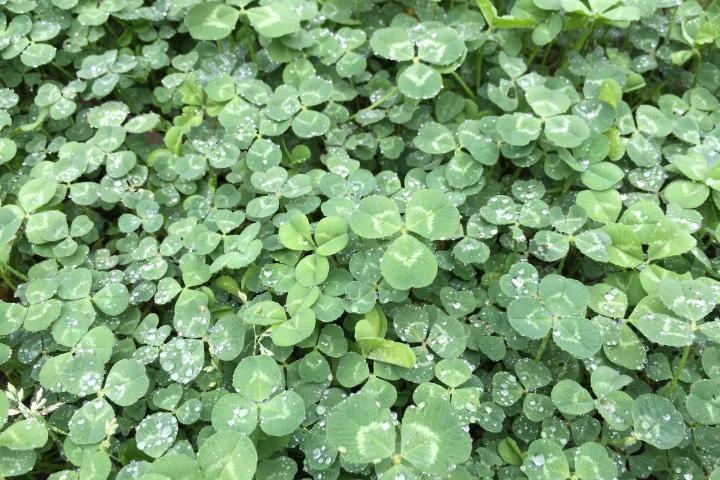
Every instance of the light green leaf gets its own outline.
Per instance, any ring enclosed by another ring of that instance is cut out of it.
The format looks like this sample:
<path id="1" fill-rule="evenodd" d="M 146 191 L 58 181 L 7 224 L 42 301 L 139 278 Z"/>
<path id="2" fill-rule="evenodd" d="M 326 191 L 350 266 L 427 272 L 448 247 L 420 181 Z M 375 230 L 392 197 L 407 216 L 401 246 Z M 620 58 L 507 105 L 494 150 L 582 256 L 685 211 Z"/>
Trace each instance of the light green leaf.
<path id="1" fill-rule="evenodd" d="M 436 96 L 442 88 L 442 78 L 439 72 L 431 67 L 421 63 L 414 63 L 400 73 L 397 79 L 397 84 L 401 93 L 410 98 L 419 100 L 432 98 Z"/>
<path id="2" fill-rule="evenodd" d="M 299 426 L 305 418 L 305 406 L 301 397 L 295 391 L 285 391 L 273 397 L 261 405 L 259 413 L 260 427 L 265 433 L 272 436 L 279 437 L 293 433 Z"/>
<path id="3" fill-rule="evenodd" d="M 437 275 L 437 262 L 431 251 L 421 242 L 409 234 L 403 234 L 394 241 L 383 254 L 380 265 L 383 277 L 394 288 L 401 290 L 407 290 L 411 288 L 421 288 L 430 285 Z"/>
<path id="4" fill-rule="evenodd" d="M 340 454 L 345 461 L 358 464 L 377 463 L 395 453 L 396 430 L 390 410 L 386 408 L 377 408 L 371 395 L 367 393 L 358 393 L 351 395 L 336 406 L 327 417 L 326 428 L 326 433 L 328 441 Z"/>
<path id="5" fill-rule="evenodd" d="M 252 480 L 257 467 L 257 455 L 254 445 L 248 437 L 237 432 L 227 430 L 215 433 L 204 441 L 198 451 L 197 459 L 206 477 L 221 480 Z"/>
<path id="6" fill-rule="evenodd" d="M 382 238 L 390 236 L 399 231 L 402 226 L 399 210 L 395 202 L 387 197 L 374 195 L 362 199 L 357 209 L 353 211 L 349 219 L 349 225 L 354 232 L 361 237 L 366 238 Z"/>
<path id="7" fill-rule="evenodd" d="M 124 406 L 129 406 L 145 396 L 149 386 L 149 381 L 144 366 L 136 360 L 132 359 L 122 359 L 113 365 L 108 374 L 105 382 L 104 391 L 106 396 L 117 405 Z"/>
<path id="8" fill-rule="evenodd" d="M 283 376 L 279 367 L 271 357 L 259 355 L 247 357 L 240 361 L 235 369 L 232 382 L 234 387 L 239 393 L 256 402 L 260 402 L 266 399 L 279 388 L 284 384 Z"/>
<path id="9" fill-rule="evenodd" d="M 291 34 L 295 32 L 299 29 L 300 18 L 296 10 L 286 3 L 277 2 L 270 6 L 255 7 L 246 10 L 249 21 L 255 30 L 262 35 L 271 38 L 275 38 Z"/>
<path id="10" fill-rule="evenodd" d="M 632 408 L 632 414 L 635 437 L 657 448 L 665 450 L 675 447 L 682 442 L 686 433 L 686 428 L 682 416 L 676 409 L 672 402 L 665 398 L 654 394 L 643 394 L 636 399 Z"/>
<path id="11" fill-rule="evenodd" d="M 541 124 L 540 120 L 533 116 L 525 113 L 517 113 L 513 114 L 505 114 L 498 118 L 496 126 L 498 132 L 504 141 L 513 146 L 524 146 L 537 139 L 541 130 Z"/>
<path id="12" fill-rule="evenodd" d="M 413 193 L 407 205 L 405 218 L 408 229 L 431 240 L 442 240 L 452 236 L 457 232 L 460 221 L 460 212 L 449 201 L 444 193 L 438 190 L 424 189 Z"/>
<path id="13" fill-rule="evenodd" d="M 462 463 L 469 459 L 471 450 L 471 439 L 450 405 L 445 400 L 430 398 L 421 406 L 412 406 L 406 410 L 401 426 L 401 455 L 418 469 L 436 475 L 442 475 L 448 471 L 448 467 Z"/>
<path id="14" fill-rule="evenodd" d="M 48 439 L 48 431 L 44 423 L 39 420 L 34 418 L 30 418 L 12 423 L 0 434 L 0 446 L 16 451 L 32 450 L 44 446 Z"/>
<path id="15" fill-rule="evenodd" d="M 578 117 L 570 115 L 559 115 L 547 119 L 544 128 L 545 137 L 556 146 L 564 148 L 574 148 L 580 146 L 590 135 L 590 130 L 586 123 Z"/>
<path id="16" fill-rule="evenodd" d="M 192 7 L 188 12 L 184 19 L 185 24 L 191 36 L 196 39 L 201 40 L 220 40 L 231 34 L 241 13 L 237 10 L 220 2 L 204 2 Z"/>

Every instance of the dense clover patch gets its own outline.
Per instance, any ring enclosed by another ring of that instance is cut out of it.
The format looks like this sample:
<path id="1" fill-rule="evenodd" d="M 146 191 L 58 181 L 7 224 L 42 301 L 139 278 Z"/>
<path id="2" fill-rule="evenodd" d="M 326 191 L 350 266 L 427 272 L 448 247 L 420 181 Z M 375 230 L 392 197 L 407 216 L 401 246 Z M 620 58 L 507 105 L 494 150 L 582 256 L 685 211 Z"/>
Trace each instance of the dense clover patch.
<path id="1" fill-rule="evenodd" d="M 581 480 L 720 478 L 720 261 L 720 0 L 148 0 L 6 0 L 0 12 L 0 477 L 94 480 L 490 479 Z"/>

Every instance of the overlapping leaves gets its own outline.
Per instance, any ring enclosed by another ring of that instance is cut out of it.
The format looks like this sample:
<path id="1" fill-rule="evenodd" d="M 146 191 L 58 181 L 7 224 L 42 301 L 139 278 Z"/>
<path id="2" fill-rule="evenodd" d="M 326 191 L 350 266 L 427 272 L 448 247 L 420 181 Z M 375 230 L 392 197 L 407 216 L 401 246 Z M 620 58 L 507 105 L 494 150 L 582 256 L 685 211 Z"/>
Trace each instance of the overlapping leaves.
<path id="1" fill-rule="evenodd" d="M 720 234 L 719 1 L 574 0 L 351 2 L 341 0 L 111 1 L 5 1 L 0 14 L 0 334 L 0 477 L 66 479 L 193 479 L 390 478 L 395 480 L 488 478 L 581 479 L 717 477 L 720 415 L 720 339 L 717 240 Z"/>

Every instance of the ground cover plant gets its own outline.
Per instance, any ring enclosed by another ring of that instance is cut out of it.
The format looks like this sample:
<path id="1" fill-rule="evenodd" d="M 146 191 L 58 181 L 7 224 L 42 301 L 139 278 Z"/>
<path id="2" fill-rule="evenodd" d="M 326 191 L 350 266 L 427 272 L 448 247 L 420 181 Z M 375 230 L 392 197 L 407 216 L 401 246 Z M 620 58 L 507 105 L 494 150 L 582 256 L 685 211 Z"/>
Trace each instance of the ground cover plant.
<path id="1" fill-rule="evenodd" d="M 434 1 L 330 0 L 2 0 L 0 9 L 0 477 L 64 480 L 435 479 L 720 479 L 720 264 L 718 257 L 720 195 L 720 0 L 460 0 Z"/>

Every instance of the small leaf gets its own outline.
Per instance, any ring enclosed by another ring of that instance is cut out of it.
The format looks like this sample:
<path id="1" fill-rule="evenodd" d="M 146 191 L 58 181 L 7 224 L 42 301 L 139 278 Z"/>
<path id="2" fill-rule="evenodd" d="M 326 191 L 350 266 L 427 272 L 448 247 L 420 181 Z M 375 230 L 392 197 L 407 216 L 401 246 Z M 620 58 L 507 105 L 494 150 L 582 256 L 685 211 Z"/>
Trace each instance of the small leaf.
<path id="1" fill-rule="evenodd" d="M 422 243 L 409 234 L 403 234 L 394 241 L 384 253 L 380 265 L 383 277 L 394 289 L 405 290 L 412 288 L 421 288 L 430 285 L 437 275 L 437 262 L 431 251 Z"/>

